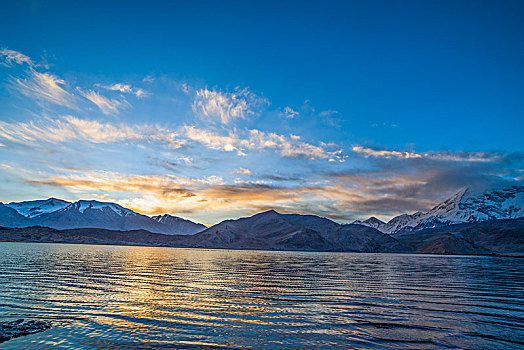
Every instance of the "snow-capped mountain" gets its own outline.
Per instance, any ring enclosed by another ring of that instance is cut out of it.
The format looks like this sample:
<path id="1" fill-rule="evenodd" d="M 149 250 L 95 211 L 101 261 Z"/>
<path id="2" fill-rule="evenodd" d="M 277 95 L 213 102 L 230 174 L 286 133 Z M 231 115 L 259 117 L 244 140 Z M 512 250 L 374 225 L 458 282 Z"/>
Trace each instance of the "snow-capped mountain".
<path id="1" fill-rule="evenodd" d="M 94 200 L 80 200 L 74 203 L 70 203 L 69 206 L 77 210 L 81 213 L 83 213 L 87 210 L 101 210 L 103 211 L 109 209 L 113 211 L 116 215 L 121 216 L 133 215 L 140 215 L 132 211 L 117 204 L 108 202 L 101 202 Z"/>
<path id="2" fill-rule="evenodd" d="M 200 232 L 206 229 L 207 227 L 201 224 L 195 224 L 194 222 L 182 218 L 167 214 L 162 214 L 164 215 L 159 215 L 150 217 L 155 221 L 161 224 L 169 227 L 173 230 L 179 232 L 183 232 L 186 234 L 192 234 Z"/>
<path id="3" fill-rule="evenodd" d="M 369 227 L 376 228 L 380 227 L 385 224 L 384 222 L 375 217 L 371 217 L 366 220 L 363 221 L 357 220 L 354 221 L 353 224 L 358 224 Z"/>
<path id="4" fill-rule="evenodd" d="M 172 216 L 167 214 L 168 219 L 160 220 L 134 212 L 115 203 L 92 200 L 80 200 L 73 203 L 54 198 L 44 200 L 40 200 L 8 203 L 0 211 L 0 226 L 13 227 L 44 226 L 59 229 L 90 228 L 98 228 L 116 230 L 128 230 L 143 229 L 154 233 L 173 234 L 194 234 L 207 228 L 203 225 Z"/>
<path id="5" fill-rule="evenodd" d="M 63 208 L 71 204 L 70 202 L 64 200 L 53 198 L 49 198 L 49 199 L 18 202 L 13 202 L 5 205 L 15 210 L 22 215 L 28 218 L 36 217 L 41 214 L 46 213 L 53 212 Z"/>
<path id="6" fill-rule="evenodd" d="M 453 224 L 478 221 L 482 221 L 498 219 L 512 219 L 524 216 L 524 186 L 513 186 L 509 187 L 479 192 L 467 188 L 460 191 L 450 198 L 426 212 L 419 212 L 412 214 L 403 214 L 393 218 L 389 222 L 372 226 L 385 233 L 392 234 L 397 234 L 401 232 L 413 231 Z M 365 222 L 371 219 L 358 223 L 368 226 Z"/>
<path id="7" fill-rule="evenodd" d="M 0 202 L 0 226 L 9 227 L 24 227 L 28 220 L 27 218 L 12 208 L 9 207 Z"/>

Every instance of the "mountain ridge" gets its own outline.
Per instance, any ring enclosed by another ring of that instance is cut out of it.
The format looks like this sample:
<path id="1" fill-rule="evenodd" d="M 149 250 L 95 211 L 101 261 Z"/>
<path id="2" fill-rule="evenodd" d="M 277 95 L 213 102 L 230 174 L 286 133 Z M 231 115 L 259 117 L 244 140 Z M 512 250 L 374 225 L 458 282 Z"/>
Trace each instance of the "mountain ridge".
<path id="1" fill-rule="evenodd" d="M 409 249 L 390 236 L 372 228 L 360 225 L 346 224 L 340 224 L 328 219 L 312 215 L 288 214 L 281 214 L 273 210 L 234 220 L 225 220 L 211 227 L 188 238 L 187 243 L 194 247 L 204 248 L 290 250 L 327 251 L 356 252 L 404 252 Z"/>
<path id="2" fill-rule="evenodd" d="M 36 226 L 19 228 L 10 228 L 0 227 L 0 242 L 29 242 L 128 245 L 158 246 L 215 249 L 295 250 L 302 251 L 354 252 L 365 253 L 373 252 L 378 253 L 384 252 L 426 254 L 456 254 L 524 256 L 524 218 L 514 219 L 492 220 L 451 225 L 412 232 L 394 238 L 375 229 L 359 225 L 341 225 L 345 228 L 351 227 L 358 230 L 348 234 L 337 235 L 325 238 L 321 237 L 311 229 L 299 228 L 284 232 L 271 242 L 276 244 L 261 246 L 243 246 L 232 240 L 222 240 L 220 244 L 207 245 L 201 244 L 203 232 L 192 235 L 168 235 L 141 230 L 121 231 L 91 228 L 59 230 L 47 227 Z M 368 231 L 374 232 L 371 237 L 381 237 L 384 241 L 369 239 Z"/>
<path id="3" fill-rule="evenodd" d="M 167 214 L 150 217 L 123 207 L 115 203 L 92 200 L 82 200 L 70 202 L 55 198 L 4 204 L 0 203 L 0 226 L 13 227 L 26 227 L 37 226 L 50 227 L 58 230 L 79 229 L 102 229 L 126 232 L 137 230 L 161 234 L 180 234 L 189 236 L 180 241 L 188 246 L 209 248 L 309 250 L 332 251 L 401 252 L 407 250 L 404 236 L 412 241 L 416 241 L 413 235 L 419 232 L 426 234 L 436 228 L 456 227 L 454 225 L 486 222 L 494 220 L 514 219 L 524 216 L 524 186 L 512 186 L 482 192 L 463 189 L 426 212 L 399 215 L 386 223 L 372 216 L 364 221 L 358 221 L 348 224 L 342 224 L 320 216 L 297 214 L 281 214 L 274 210 L 270 210 L 234 220 L 225 220 L 208 228 L 201 224 Z M 441 236 L 433 242 L 435 250 L 478 251 L 475 242 L 465 240 L 448 232 L 447 236 Z"/>
<path id="4" fill-rule="evenodd" d="M 126 231 L 131 230 L 143 229 L 153 233 L 172 234 L 193 234 L 205 230 L 206 226 L 165 213 L 161 222 L 152 217 L 138 213 L 111 202 L 103 202 L 95 200 L 79 200 L 75 202 L 70 202 L 52 197 L 47 199 L 18 202 L 12 202 L 4 205 L 0 210 L 0 225 L 8 227 L 19 227 L 42 226 L 59 229 L 94 228 Z"/>
<path id="5" fill-rule="evenodd" d="M 524 186 L 513 185 L 513 186 L 492 189 L 485 191 L 475 191 L 468 188 L 464 188 L 446 200 L 438 204 L 428 211 L 424 212 L 417 212 L 413 214 L 402 214 L 395 217 L 385 223 L 380 223 L 374 222 L 373 226 L 366 223 L 369 219 L 365 221 L 354 222 L 357 224 L 374 227 L 380 231 L 392 235 L 403 234 L 407 232 L 418 231 L 429 228 L 469 222 L 478 222 L 496 219 L 515 219 L 524 216 Z"/>

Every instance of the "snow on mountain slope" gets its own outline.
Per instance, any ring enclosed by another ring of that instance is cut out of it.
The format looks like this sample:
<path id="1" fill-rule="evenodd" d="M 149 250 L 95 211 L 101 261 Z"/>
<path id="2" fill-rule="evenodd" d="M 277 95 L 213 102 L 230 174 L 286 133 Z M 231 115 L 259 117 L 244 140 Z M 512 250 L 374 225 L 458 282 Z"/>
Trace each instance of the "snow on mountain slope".
<path id="1" fill-rule="evenodd" d="M 22 215 L 28 218 L 35 217 L 44 213 L 48 213 L 56 211 L 61 209 L 71 204 L 70 202 L 64 200 L 53 198 L 49 198 L 44 200 L 38 200 L 18 202 L 12 202 L 5 205 L 15 210 Z"/>
<path id="2" fill-rule="evenodd" d="M 422 230 L 422 229 L 467 222 L 491 220 L 496 219 L 510 219 L 524 217 L 524 186 L 512 186 L 507 188 L 493 189 L 486 191 L 474 191 L 466 188 L 460 191 L 453 196 L 426 212 L 419 212 L 412 214 L 403 214 L 392 219 L 387 223 L 374 227 L 383 232 L 390 234 L 395 234 L 401 232 Z"/>
<path id="3" fill-rule="evenodd" d="M 0 225 L 8 227 L 25 227 L 39 225 L 59 229 L 90 228 L 96 228 L 118 230 L 128 230 L 143 229 L 154 233 L 173 234 L 193 234 L 207 228 L 203 225 L 169 215 L 163 215 L 161 220 L 134 212 L 115 203 L 92 200 L 80 200 L 73 203 L 54 198 L 49 199 L 10 203 L 0 208 Z"/>
<path id="4" fill-rule="evenodd" d="M 184 234 L 192 234 L 200 232 L 208 228 L 202 224 L 193 222 L 185 219 L 167 214 L 160 215 L 154 216 L 153 215 L 152 219 L 161 224 L 166 225 L 173 229 L 175 231 Z"/>
<path id="5" fill-rule="evenodd" d="M 166 223 L 174 220 L 175 221 L 180 221 L 185 219 L 183 219 L 178 217 L 172 216 L 168 214 L 162 214 L 164 215 L 160 215 L 152 216 L 151 218 L 156 221 L 160 223 Z"/>
<path id="6" fill-rule="evenodd" d="M 377 218 L 375 217 L 371 217 L 366 220 L 363 221 L 357 220 L 354 221 L 353 224 L 358 224 L 369 227 L 376 228 L 383 226 L 385 223 Z"/>
<path id="7" fill-rule="evenodd" d="M 25 225 L 29 219 L 22 215 L 14 209 L 0 202 L 0 227 L 21 227 Z"/>
<path id="8" fill-rule="evenodd" d="M 75 209 L 82 213 L 84 213 L 86 209 L 97 210 L 103 210 L 104 208 L 108 208 L 118 215 L 120 216 L 135 215 L 139 215 L 132 211 L 117 204 L 108 202 L 101 202 L 94 200 L 80 200 L 76 202 L 71 204 Z"/>

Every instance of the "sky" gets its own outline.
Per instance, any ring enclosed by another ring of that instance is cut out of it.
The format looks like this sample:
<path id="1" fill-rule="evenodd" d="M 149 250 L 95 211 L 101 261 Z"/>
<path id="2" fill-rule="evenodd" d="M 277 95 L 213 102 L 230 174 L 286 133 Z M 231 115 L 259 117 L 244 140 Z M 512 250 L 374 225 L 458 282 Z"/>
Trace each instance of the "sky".
<path id="1" fill-rule="evenodd" d="M 520 1 L 150 1 L 85 1 L 2 1 L 0 5 L 0 201 L 7 202 L 55 197 L 68 200 L 91 199 L 114 202 L 147 215 L 168 213 L 208 224 L 272 209 L 285 213 L 316 214 L 344 223 L 375 216 L 385 221 L 396 215 L 428 209 L 465 187 L 486 187 L 519 184 L 524 180 L 524 3 Z"/>

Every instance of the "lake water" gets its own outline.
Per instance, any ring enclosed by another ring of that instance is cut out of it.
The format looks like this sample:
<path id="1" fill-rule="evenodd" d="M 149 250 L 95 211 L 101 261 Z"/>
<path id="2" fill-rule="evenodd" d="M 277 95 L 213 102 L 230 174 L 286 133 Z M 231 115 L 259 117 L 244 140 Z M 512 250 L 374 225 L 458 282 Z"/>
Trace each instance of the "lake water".
<path id="1" fill-rule="evenodd" d="M 1 343 L 1 349 L 127 349 L 243 347 L 262 348 L 340 348 L 413 349 L 450 348 L 492 349 L 524 348 L 524 259 L 513 258 L 332 253 L 241 251 L 115 246 L 16 243 L 0 243 L 0 322 L 21 318 L 51 321 L 52 329 Z"/>

